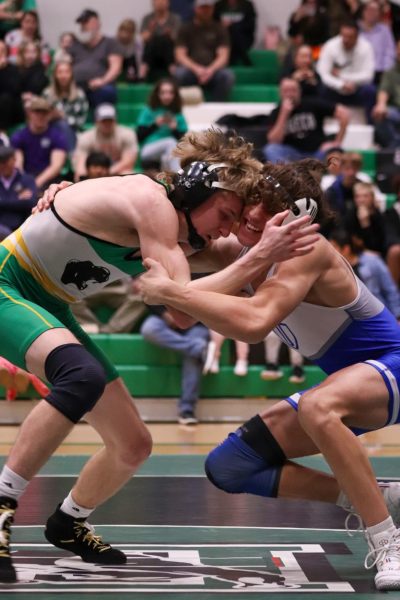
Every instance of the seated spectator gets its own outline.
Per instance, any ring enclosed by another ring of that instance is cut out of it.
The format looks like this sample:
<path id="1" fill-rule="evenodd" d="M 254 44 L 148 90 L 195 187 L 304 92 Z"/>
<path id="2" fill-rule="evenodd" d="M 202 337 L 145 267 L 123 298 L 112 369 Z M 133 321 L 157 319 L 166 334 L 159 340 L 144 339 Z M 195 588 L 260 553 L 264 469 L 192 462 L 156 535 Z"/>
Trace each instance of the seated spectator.
<path id="1" fill-rule="evenodd" d="M 193 425 L 198 423 L 195 413 L 196 404 L 199 396 L 199 391 L 204 361 L 209 334 L 208 329 L 203 325 L 198 323 L 187 329 L 181 330 L 176 324 L 173 318 L 165 308 L 151 306 L 151 310 L 155 313 L 146 318 L 141 327 L 140 332 L 145 340 L 162 347 L 179 352 L 183 358 L 182 362 L 181 393 L 178 402 L 178 423 L 186 425 Z"/>
<path id="2" fill-rule="evenodd" d="M 264 340 L 265 360 L 265 369 L 262 370 L 260 374 L 261 379 L 268 381 L 274 381 L 283 377 L 284 373 L 280 368 L 279 361 L 279 357 L 280 349 L 283 344 L 283 342 L 279 336 L 272 330 Z M 305 381 L 305 375 L 303 367 L 304 360 L 301 354 L 292 347 L 288 346 L 288 349 L 290 364 L 292 368 L 289 378 L 289 382 L 292 383 L 299 384 Z"/>
<path id="3" fill-rule="evenodd" d="M 86 175 L 86 161 L 89 154 L 94 151 L 100 151 L 105 153 L 111 159 L 112 163 L 110 171 L 110 175 L 118 175 L 132 172 L 137 157 L 138 149 L 136 134 L 132 129 L 117 124 L 115 107 L 110 104 L 101 104 L 96 108 L 95 115 L 95 126 L 87 131 L 79 134 L 76 149 L 73 158 L 75 174 L 75 180 L 77 181 Z"/>
<path id="4" fill-rule="evenodd" d="M 85 163 L 86 171 L 86 175 L 85 179 L 89 179 L 101 177 L 105 177 L 110 176 L 111 164 L 112 164 L 111 160 L 109 156 L 102 152 L 91 152 L 88 156 Z"/>
<path id="5" fill-rule="evenodd" d="M 217 374 L 220 370 L 220 363 L 219 365 L 222 345 L 226 338 L 222 335 L 214 331 L 210 331 L 210 341 L 207 348 L 207 353 L 203 369 L 203 374 Z M 237 376 L 246 376 L 248 372 L 248 366 L 249 344 L 241 341 L 235 340 L 236 360 L 234 370 L 234 374 Z"/>
<path id="6" fill-rule="evenodd" d="M 124 19 L 119 25 L 116 38 L 121 48 L 123 54 L 122 75 L 123 80 L 127 82 L 136 82 L 139 78 L 139 68 L 141 61 L 142 48 L 141 43 L 135 34 L 136 32 L 136 24 L 134 20 L 130 19 Z"/>
<path id="7" fill-rule="evenodd" d="M 89 106 L 86 96 L 83 90 L 77 86 L 74 80 L 72 68 L 70 62 L 58 62 L 55 66 L 53 72 L 50 86 L 43 91 L 43 96 L 49 103 L 53 109 L 52 117 L 57 126 L 63 130 L 68 142 L 68 151 L 71 152 L 76 147 L 76 139 L 77 133 L 81 131 L 87 119 Z"/>
<path id="8" fill-rule="evenodd" d="M 375 69 L 374 83 L 378 85 L 381 79 L 382 73 L 392 68 L 396 57 L 395 42 L 393 34 L 388 25 L 382 22 L 382 8 L 379 0 L 370 0 L 364 6 L 362 10 L 362 17 L 359 23 L 360 31 L 360 35 L 370 43 L 373 49 Z"/>
<path id="9" fill-rule="evenodd" d="M 254 41 L 257 15 L 252 1 L 248 0 L 218 0 L 215 5 L 214 14 L 214 18 L 218 21 L 228 30 L 230 39 L 230 59 L 229 64 L 234 65 L 238 64 L 251 65 L 251 63 L 248 52 L 253 45 Z"/>
<path id="10" fill-rule="evenodd" d="M 59 62 L 71 62 L 71 55 L 69 54 L 69 50 L 75 40 L 75 35 L 71 32 L 62 32 L 59 38 L 59 43 L 56 49 L 54 54 L 53 61 L 56 65 Z"/>
<path id="11" fill-rule="evenodd" d="M 367 287 L 392 313 L 399 320 L 400 318 L 400 298 L 399 291 L 394 281 L 386 264 L 381 257 L 372 252 L 365 251 L 362 244 L 356 237 L 352 236 L 345 230 L 340 229 L 332 232 L 329 239 L 335 249 L 339 251 L 349 263 L 352 267 L 355 273 Z"/>
<path id="12" fill-rule="evenodd" d="M 298 38 L 302 41 L 299 43 L 308 45 L 314 48 L 315 56 L 317 59 L 319 52 L 319 47 L 327 41 L 330 37 L 329 26 L 329 20 L 325 8 L 319 0 L 301 0 L 299 7 L 292 14 L 289 21 L 288 36 L 291 38 Z"/>
<path id="13" fill-rule="evenodd" d="M 48 84 L 48 78 L 46 73 L 46 69 L 40 59 L 40 48 L 37 42 L 28 42 L 21 44 L 19 49 L 17 62 L 21 84 L 22 98 L 25 106 L 33 96 L 39 96 Z"/>
<path id="14" fill-rule="evenodd" d="M 375 121 L 375 140 L 382 148 L 396 148 L 400 146 L 400 41 L 396 42 L 396 62 L 393 68 L 384 73 L 382 77 L 377 96 L 377 101 L 372 111 L 372 115 Z"/>
<path id="15" fill-rule="evenodd" d="M 74 78 L 78 86 L 83 88 L 88 98 L 90 104 L 93 108 L 102 103 L 116 103 L 117 97 L 115 83 L 121 72 L 122 66 L 122 51 L 117 41 L 113 38 L 104 36 L 101 30 L 101 23 L 97 12 L 86 8 L 78 17 L 76 21 L 80 24 L 81 32 L 78 40 L 74 40 L 68 51 L 72 59 Z"/>
<path id="16" fill-rule="evenodd" d="M 10 146 L 1 145 L 0 148 L 0 223 L 3 227 L 7 227 L 10 232 L 18 228 L 31 213 L 32 208 L 35 206 L 37 198 L 37 189 L 34 178 L 30 175 L 22 172 L 16 167 L 16 162 L 15 149 Z"/>
<path id="17" fill-rule="evenodd" d="M 186 121 L 182 112 L 182 101 L 177 84 L 171 79 L 160 79 L 154 87 L 150 97 L 148 106 L 143 109 L 138 118 L 137 129 L 138 140 L 141 144 L 140 154 L 143 168 L 149 166 L 154 167 L 154 163 L 163 170 L 172 171 L 178 171 L 180 167 L 180 160 L 172 154 L 177 142 L 188 129 Z"/>
<path id="18" fill-rule="evenodd" d="M 18 27 L 23 14 L 22 8 L 23 4 L 23 0 L 5 0 L 0 3 L 0 38 L 3 39 L 6 33 Z"/>
<path id="19" fill-rule="evenodd" d="M 289 66 L 288 63 L 285 69 L 282 69 L 282 76 L 291 78 L 298 82 L 301 88 L 302 97 L 307 96 L 317 96 L 319 93 L 321 80 L 319 74 L 317 73 L 314 65 L 311 46 L 305 45 L 304 44 L 296 48 L 293 59 L 293 64 Z"/>
<path id="20" fill-rule="evenodd" d="M 354 205 L 347 213 L 344 221 L 346 230 L 352 235 L 361 240 L 365 249 L 373 251 L 384 257 L 386 250 L 386 239 L 383 215 L 378 209 L 375 198 L 374 189 L 372 185 L 367 183 L 359 182 L 354 185 Z"/>
<path id="21" fill-rule="evenodd" d="M 195 0 L 194 19 L 189 23 L 182 25 L 178 33 L 175 51 L 175 58 L 178 65 L 174 74 L 180 86 L 198 85 L 210 93 L 210 100 L 218 102 L 222 102 L 227 100 L 234 82 L 234 73 L 227 68 L 230 50 L 229 34 L 223 26 L 213 20 L 214 0 Z"/>
<path id="22" fill-rule="evenodd" d="M 307 157 L 312 157 L 323 159 L 327 150 L 331 147 L 340 145 L 345 134 L 349 118 L 348 110 L 340 104 L 335 104 L 311 97 L 302 98 L 300 85 L 297 81 L 287 78 L 280 81 L 280 102 L 270 115 L 270 122 L 271 126 L 267 134 L 268 143 L 263 150 L 265 159 L 270 162 L 289 161 Z M 339 122 L 339 130 L 334 140 L 328 140 L 323 130 L 324 118 L 334 116 Z"/>
<path id="23" fill-rule="evenodd" d="M 325 99 L 347 105 L 355 105 L 364 107 L 367 120 L 371 122 L 371 112 L 375 103 L 376 89 L 373 83 L 375 66 L 373 49 L 370 43 L 359 35 L 357 24 L 353 22 L 347 22 L 340 27 L 340 34 L 331 39 L 322 46 L 317 66 L 317 70 L 322 80 L 321 94 Z"/>
<path id="24" fill-rule="evenodd" d="M 14 133 L 11 137 L 11 143 L 17 151 L 17 167 L 35 178 L 35 183 L 39 190 L 60 179 L 61 172 L 67 158 L 67 141 L 63 132 L 50 123 L 51 115 L 51 106 L 44 98 L 34 97 L 30 102 L 27 108 L 27 125 Z"/>
<path id="25" fill-rule="evenodd" d="M 331 208 L 337 214 L 337 225 L 344 228 L 344 224 L 346 216 L 354 207 L 354 187 L 356 183 L 371 183 L 371 178 L 365 173 L 361 172 L 362 162 L 362 158 L 360 154 L 355 152 L 348 152 L 343 154 L 340 160 L 340 170 L 338 175 L 332 178 L 329 187 L 325 187 L 330 182 L 323 179 L 322 182 L 326 190 L 326 197 Z M 377 197 L 376 192 L 377 188 L 374 186 L 375 199 Z M 380 198 L 378 202 L 382 202 Z"/>
<path id="26" fill-rule="evenodd" d="M 143 50 L 142 63 L 140 67 L 140 78 L 152 81 L 165 76 L 174 74 L 174 47 L 181 20 L 179 16 L 171 12 L 169 6 L 169 0 L 152 0 L 153 7 L 153 11 L 144 17 L 141 26 L 141 35 L 143 46 Z"/>
<path id="27" fill-rule="evenodd" d="M 386 261 L 391 274 L 397 286 L 400 286 L 400 176 L 396 175 L 393 179 L 393 189 L 396 194 L 396 201 L 392 206 L 383 213 L 386 240 L 387 248 Z"/>
<path id="28" fill-rule="evenodd" d="M 129 277 L 116 282 L 109 284 L 101 290 L 80 302 L 74 303 L 71 307 L 73 314 L 80 324 L 86 333 L 94 334 L 101 333 L 131 333 L 136 324 L 146 311 L 147 308 L 136 289 L 135 282 Z M 110 317 L 106 322 L 102 322 L 98 317 L 96 311 L 100 308 L 106 307 L 113 311 Z"/>
<path id="29" fill-rule="evenodd" d="M 24 113 L 21 98 L 22 84 L 18 68 L 14 65 L 9 64 L 7 58 L 8 54 L 6 45 L 4 41 L 0 40 L 0 131 L 4 131 L 24 120 Z"/>
<path id="30" fill-rule="evenodd" d="M 353 185 L 358 182 L 371 183 L 374 188 L 375 199 L 378 204 L 381 211 L 385 210 L 386 202 L 386 196 L 373 182 L 372 178 L 366 173 L 361 170 L 362 166 L 362 156 L 356 152 L 346 152 L 340 147 L 328 149 L 325 159 L 328 166 L 327 173 L 321 178 L 321 188 L 327 192 L 328 199 L 333 210 L 343 216 L 347 210 L 353 206 Z M 337 160 L 333 161 L 329 161 L 330 155 L 335 155 Z"/>
<path id="31" fill-rule="evenodd" d="M 10 31 L 5 37 L 5 41 L 9 49 L 9 61 L 14 64 L 18 62 L 18 56 L 21 45 L 30 42 L 38 43 L 39 49 L 39 58 L 45 67 L 49 67 L 51 60 L 50 51 L 48 45 L 42 41 L 39 25 L 39 19 L 36 11 L 30 10 L 23 13 L 20 23 L 20 28 Z"/>

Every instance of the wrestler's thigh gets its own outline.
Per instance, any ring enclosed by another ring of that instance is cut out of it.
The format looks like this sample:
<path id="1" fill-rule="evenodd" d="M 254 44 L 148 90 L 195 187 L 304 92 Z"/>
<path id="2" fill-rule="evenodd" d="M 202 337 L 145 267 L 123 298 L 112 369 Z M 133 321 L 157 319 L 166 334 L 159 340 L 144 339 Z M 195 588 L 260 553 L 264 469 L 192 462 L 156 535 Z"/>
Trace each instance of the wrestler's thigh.
<path id="1" fill-rule="evenodd" d="M 308 397 L 311 407 L 315 403 L 325 411 L 333 410 L 348 427 L 368 429 L 376 429 L 384 426 L 388 421 L 389 391 L 384 379 L 379 371 L 371 365 L 366 363 L 357 363 L 328 376 L 321 384 L 307 391 L 300 400 L 300 406 Z"/>

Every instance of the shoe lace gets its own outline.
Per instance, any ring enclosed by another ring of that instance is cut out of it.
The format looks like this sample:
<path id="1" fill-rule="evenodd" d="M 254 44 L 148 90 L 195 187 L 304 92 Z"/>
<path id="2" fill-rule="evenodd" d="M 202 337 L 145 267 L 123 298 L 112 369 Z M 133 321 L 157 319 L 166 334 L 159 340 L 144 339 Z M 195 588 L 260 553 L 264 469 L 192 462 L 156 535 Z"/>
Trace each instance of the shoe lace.
<path id="1" fill-rule="evenodd" d="M 14 518 L 15 510 L 12 509 L 6 506 L 2 505 L 0 508 L 0 556 L 9 556 L 9 550 L 10 528 L 13 522 Z"/>
<path id="2" fill-rule="evenodd" d="M 345 507 L 341 507 L 348 513 L 345 519 L 345 528 L 347 533 L 349 537 L 353 537 L 356 532 L 362 532 L 365 536 L 365 529 L 364 524 L 359 514 L 355 511 L 354 507 L 347 508 Z M 357 521 L 357 526 L 354 530 L 350 528 L 350 522 L 354 517 Z"/>
<path id="3" fill-rule="evenodd" d="M 385 544 L 381 546 L 377 547 L 373 547 L 367 554 L 364 563 L 365 569 L 370 569 L 374 567 L 379 561 L 385 558 L 394 558 L 399 561 L 399 548 L 400 542 L 397 529 L 395 530 Z M 372 559 L 372 562 L 369 560 Z"/>
<path id="4" fill-rule="evenodd" d="M 103 543 L 101 535 L 95 535 L 95 528 L 86 521 L 83 522 L 77 521 L 74 524 L 74 531 L 77 537 L 82 539 L 83 542 L 87 543 L 88 547 L 91 547 L 98 552 L 102 552 L 110 548 L 109 544 Z"/>

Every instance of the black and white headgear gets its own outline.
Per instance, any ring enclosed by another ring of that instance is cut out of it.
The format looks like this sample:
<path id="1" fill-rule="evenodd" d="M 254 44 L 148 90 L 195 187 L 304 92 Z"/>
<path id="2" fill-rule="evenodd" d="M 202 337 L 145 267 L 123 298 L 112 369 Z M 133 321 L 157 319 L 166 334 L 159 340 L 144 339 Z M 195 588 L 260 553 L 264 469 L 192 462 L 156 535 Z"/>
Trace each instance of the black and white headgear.
<path id="1" fill-rule="evenodd" d="M 229 166 L 224 163 L 210 163 L 203 161 L 193 161 L 174 175 L 172 189 L 168 196 L 175 208 L 183 212 L 187 221 L 189 232 L 188 240 L 191 246 L 197 250 L 204 248 L 206 242 L 197 232 L 192 222 L 190 215 L 191 211 L 202 204 L 213 194 L 219 189 L 234 191 L 222 181 L 219 180 L 219 173 L 220 169 Z"/>

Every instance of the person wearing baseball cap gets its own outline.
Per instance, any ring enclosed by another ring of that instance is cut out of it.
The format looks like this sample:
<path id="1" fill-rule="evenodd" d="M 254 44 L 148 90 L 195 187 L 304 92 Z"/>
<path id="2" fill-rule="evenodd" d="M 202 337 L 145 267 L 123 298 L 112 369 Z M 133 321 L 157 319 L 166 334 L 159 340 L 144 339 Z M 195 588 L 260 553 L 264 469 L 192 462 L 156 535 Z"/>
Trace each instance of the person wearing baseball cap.
<path id="1" fill-rule="evenodd" d="M 27 119 L 26 126 L 16 131 L 11 137 L 11 143 L 17 151 L 17 166 L 35 178 L 36 185 L 39 189 L 58 179 L 67 157 L 68 145 L 65 133 L 55 125 L 50 122 L 52 108 L 48 101 L 43 98 L 34 96 L 26 107 Z"/>
<path id="2" fill-rule="evenodd" d="M 115 82 L 121 72 L 123 53 L 121 48 L 116 39 L 102 35 L 100 16 L 94 9 L 86 8 L 77 16 L 76 21 L 80 30 L 68 51 L 72 61 L 74 78 L 78 86 L 84 89 L 92 109 L 104 102 L 109 102 L 115 104 L 117 100 Z"/>
<path id="3" fill-rule="evenodd" d="M 112 163 L 110 171 L 111 175 L 123 174 L 132 172 L 137 157 L 138 149 L 138 144 L 136 134 L 132 129 L 117 123 L 117 115 L 115 107 L 112 104 L 104 103 L 97 106 L 94 114 L 95 122 L 95 126 L 79 135 L 76 149 L 73 157 L 75 176 L 75 180 L 78 181 L 87 175 L 86 168 L 86 161 L 89 154 L 93 152 L 104 152 L 110 159 Z"/>

